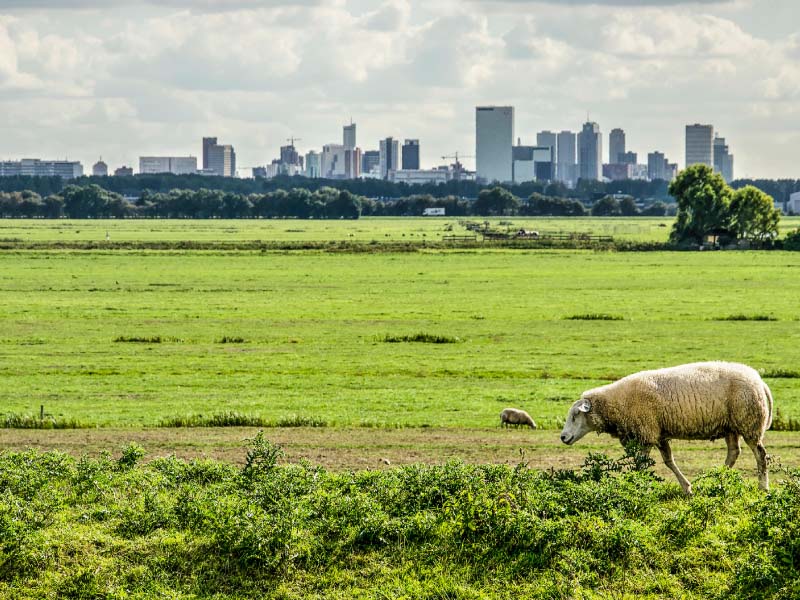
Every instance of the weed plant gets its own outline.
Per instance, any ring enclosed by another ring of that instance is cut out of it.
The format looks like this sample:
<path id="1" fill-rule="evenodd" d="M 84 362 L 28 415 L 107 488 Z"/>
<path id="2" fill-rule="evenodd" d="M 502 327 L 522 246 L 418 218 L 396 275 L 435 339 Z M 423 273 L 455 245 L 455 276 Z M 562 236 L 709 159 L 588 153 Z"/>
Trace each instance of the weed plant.
<path id="1" fill-rule="evenodd" d="M 0 458 L 0 597 L 17 598 L 213 597 L 218 599 L 327 597 L 501 598 L 625 597 L 711 599 L 738 597 L 776 600 L 797 597 L 800 574 L 800 472 L 787 471 L 770 494 L 764 494 L 735 471 L 720 467 L 694 480 L 694 497 L 684 498 L 675 482 L 663 482 L 653 475 L 647 455 L 630 448 L 621 459 L 591 454 L 579 471 L 534 471 L 524 465 L 412 465 L 384 470 L 332 473 L 306 462 L 293 466 L 281 464 L 282 451 L 262 433 L 250 441 L 243 468 L 209 461 L 186 462 L 168 456 L 144 464 L 142 448 L 127 445 L 116 460 L 107 454 L 78 460 L 56 452 L 4 452 Z"/>

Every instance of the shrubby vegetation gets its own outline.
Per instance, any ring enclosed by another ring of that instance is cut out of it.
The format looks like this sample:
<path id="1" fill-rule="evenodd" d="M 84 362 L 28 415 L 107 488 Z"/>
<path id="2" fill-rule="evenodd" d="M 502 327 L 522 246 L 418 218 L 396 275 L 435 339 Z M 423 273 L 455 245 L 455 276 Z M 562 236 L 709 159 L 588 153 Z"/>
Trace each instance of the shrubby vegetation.
<path id="1" fill-rule="evenodd" d="M 134 443 L 124 447 L 120 456 L 76 459 L 56 452 L 2 453 L 0 464 L 0 594 L 13 598 L 212 597 L 219 598 L 398 597 L 419 598 L 538 597 L 551 598 L 636 595 L 677 598 L 793 598 L 800 590 L 800 472 L 789 473 L 770 495 L 762 494 L 736 471 L 720 468 L 696 479 L 692 499 L 684 499 L 675 483 L 660 481 L 649 469 L 653 462 L 632 447 L 621 460 L 590 454 L 582 470 L 541 472 L 520 466 L 447 464 L 440 466 L 413 465 L 382 471 L 332 473 L 306 462 L 299 465 L 280 465 L 282 451 L 259 434 L 252 442 L 241 468 L 222 463 L 159 458 L 143 466 L 144 449 Z"/>
<path id="2" fill-rule="evenodd" d="M 753 186 L 745 186 L 735 191 L 727 185 L 721 176 L 706 165 L 695 165 L 683 170 L 670 185 L 670 192 L 678 201 L 678 213 L 670 238 L 674 243 L 686 243 L 703 244 L 709 236 L 716 237 L 721 245 L 742 239 L 762 245 L 777 239 L 780 214 L 774 207 L 773 198 Z"/>

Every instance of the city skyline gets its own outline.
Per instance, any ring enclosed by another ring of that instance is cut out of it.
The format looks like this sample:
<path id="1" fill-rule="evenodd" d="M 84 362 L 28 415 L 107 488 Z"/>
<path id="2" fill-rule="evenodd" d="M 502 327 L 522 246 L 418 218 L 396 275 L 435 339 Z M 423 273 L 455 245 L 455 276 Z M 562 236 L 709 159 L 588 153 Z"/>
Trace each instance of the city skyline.
<path id="1" fill-rule="evenodd" d="M 538 131 L 577 131 L 586 120 L 599 123 L 605 137 L 614 127 L 626 130 L 628 147 L 643 156 L 657 149 L 684 167 L 683 129 L 687 123 L 712 123 L 736 149 L 736 177 L 798 177 L 795 164 L 800 138 L 800 31 L 788 0 L 697 2 L 651 0 L 642 8 L 621 0 L 586 2 L 473 0 L 466 2 L 443 0 L 432 7 L 415 0 L 360 1 L 344 0 L 201 2 L 181 0 L 100 3 L 93 0 L 0 0 L 0 159 L 67 158 L 92 166 L 100 155 L 111 168 L 136 164 L 139 156 L 199 156 L 197 140 L 211 133 L 235 147 L 240 170 L 267 164 L 290 136 L 303 138 L 298 150 L 320 149 L 341 137 L 341 126 L 354 118 L 362 151 L 375 150 L 379 139 L 421 139 L 424 169 L 441 163 L 440 155 L 474 154 L 474 106 L 507 105 L 516 107 L 515 136 L 532 145 Z"/>

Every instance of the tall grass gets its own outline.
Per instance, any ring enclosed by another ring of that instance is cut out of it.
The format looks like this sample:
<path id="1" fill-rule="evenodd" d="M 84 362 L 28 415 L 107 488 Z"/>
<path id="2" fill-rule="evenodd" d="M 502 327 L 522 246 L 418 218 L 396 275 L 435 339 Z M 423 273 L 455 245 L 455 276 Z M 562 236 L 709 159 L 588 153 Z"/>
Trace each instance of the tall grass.
<path id="1" fill-rule="evenodd" d="M 453 344 L 462 341 L 458 337 L 420 332 L 412 335 L 386 335 L 381 338 L 381 341 L 389 343 L 417 343 L 440 344 Z"/>

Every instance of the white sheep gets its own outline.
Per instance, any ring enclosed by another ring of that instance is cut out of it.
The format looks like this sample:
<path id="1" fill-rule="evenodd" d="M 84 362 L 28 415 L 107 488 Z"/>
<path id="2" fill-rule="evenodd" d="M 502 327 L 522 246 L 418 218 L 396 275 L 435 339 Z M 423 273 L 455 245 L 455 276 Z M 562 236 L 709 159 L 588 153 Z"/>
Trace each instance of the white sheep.
<path id="1" fill-rule="evenodd" d="M 535 423 L 528 413 L 523 410 L 514 408 L 505 408 L 500 414 L 501 426 L 507 427 L 510 425 L 527 425 L 532 429 L 536 429 L 536 425 Z"/>
<path id="2" fill-rule="evenodd" d="M 561 441 L 570 446 L 591 431 L 610 434 L 624 442 L 634 440 L 648 447 L 657 446 L 665 463 L 675 475 L 686 494 L 691 494 L 691 484 L 675 464 L 669 443 L 670 439 L 711 440 L 725 438 L 728 450 L 725 464 L 732 468 L 740 453 L 739 437 L 743 437 L 755 456 L 760 488 L 769 490 L 766 452 L 763 441 L 764 433 L 772 424 L 772 394 L 757 372 L 744 364 L 720 362 L 705 362 L 636 373 L 610 384 L 587 391 L 570 407 L 561 436 Z"/>

